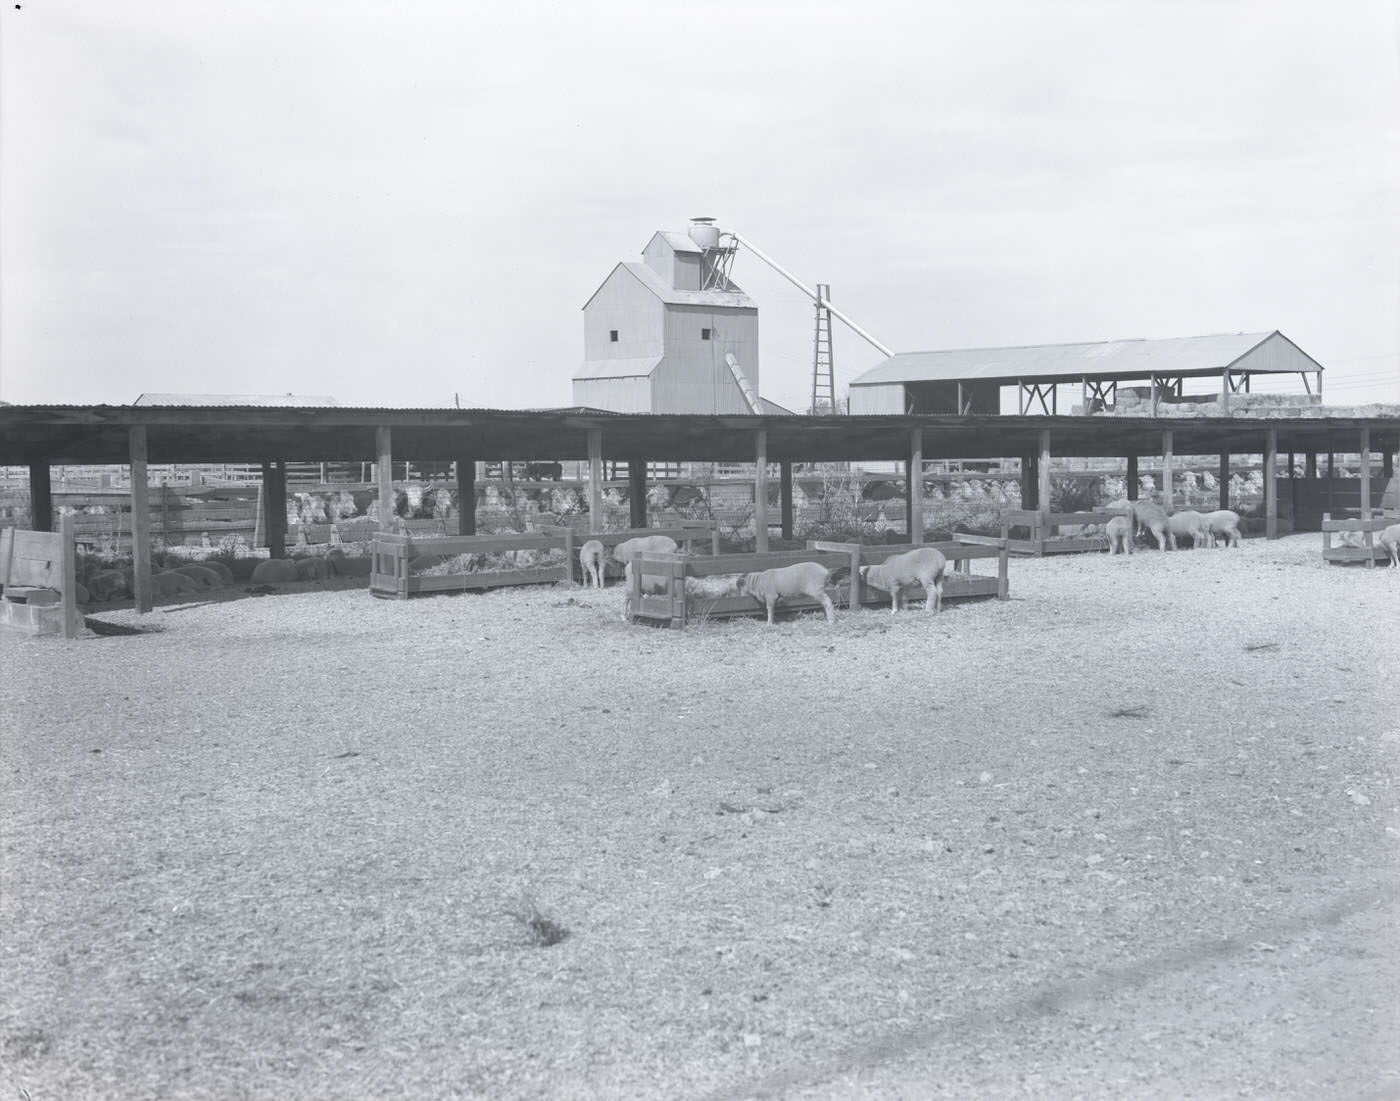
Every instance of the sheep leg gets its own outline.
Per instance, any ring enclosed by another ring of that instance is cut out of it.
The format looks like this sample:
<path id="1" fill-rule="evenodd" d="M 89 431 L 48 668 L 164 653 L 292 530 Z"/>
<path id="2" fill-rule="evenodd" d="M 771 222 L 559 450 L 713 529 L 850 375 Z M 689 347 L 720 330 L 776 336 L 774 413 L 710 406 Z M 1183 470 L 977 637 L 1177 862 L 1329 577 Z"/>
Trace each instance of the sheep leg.
<path id="1" fill-rule="evenodd" d="M 825 611 L 828 623 L 834 624 L 836 619 L 833 603 L 824 590 L 818 592 L 817 597 Z"/>
<path id="2" fill-rule="evenodd" d="M 766 597 L 767 619 L 768 626 L 774 625 L 774 617 L 776 602 L 776 598 L 772 596 Z"/>

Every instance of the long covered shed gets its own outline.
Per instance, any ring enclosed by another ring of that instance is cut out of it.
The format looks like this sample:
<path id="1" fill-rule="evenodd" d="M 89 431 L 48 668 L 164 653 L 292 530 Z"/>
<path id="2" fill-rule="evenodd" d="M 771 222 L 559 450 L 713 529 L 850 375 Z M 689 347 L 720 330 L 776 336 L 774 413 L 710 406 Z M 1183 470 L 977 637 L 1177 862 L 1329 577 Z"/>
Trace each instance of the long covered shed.
<path id="1" fill-rule="evenodd" d="M 1059 386 L 1079 387 L 1081 412 L 1092 412 L 1117 404 L 1119 386 L 1137 382 L 1150 386 L 1147 413 L 1156 416 L 1159 401 L 1174 402 L 1184 398 L 1184 380 L 1209 378 L 1216 382 L 1217 413 L 1229 413 L 1232 394 L 1249 392 L 1251 378 L 1261 375 L 1300 375 L 1304 389 L 1317 403 L 1321 400 L 1323 367 L 1284 335 L 1277 331 L 1173 338 L 897 353 L 850 382 L 850 411 L 854 414 L 952 413 L 994 415 L 1000 413 L 1002 388 L 1016 388 L 1018 413 L 1027 413 L 1038 403 L 1042 413 L 1057 414 Z"/>
<path id="2" fill-rule="evenodd" d="M 1264 455 L 1266 535 L 1277 535 L 1275 473 L 1279 454 L 1362 454 L 1362 508 L 1370 509 L 1369 456 L 1380 453 L 1388 477 L 1400 442 L 1400 417 L 1193 418 L 942 415 L 792 416 L 611 413 L 587 408 L 529 410 L 150 405 L 136 406 L 0 405 L 0 466 L 27 466 L 36 529 L 51 525 L 51 466 L 129 464 L 138 578 L 137 607 L 151 607 L 148 573 L 151 532 L 141 530 L 147 507 L 148 463 L 259 463 L 263 472 L 265 520 L 274 555 L 285 552 L 287 462 L 375 461 L 383 516 L 393 515 L 392 460 L 454 462 L 461 501 L 474 501 L 477 460 L 585 460 L 589 463 L 592 522 L 600 519 L 604 461 L 628 464 L 634 526 L 642 526 L 648 462 L 730 462 L 755 464 L 755 525 L 759 550 L 768 549 L 768 468 L 778 466 L 780 519 L 784 536 L 791 536 L 793 464 L 813 462 L 902 462 L 911 475 L 932 459 L 1022 458 L 1023 498 L 1047 509 L 1051 458 L 1126 457 L 1132 486 L 1139 456 L 1161 456 L 1168 485 L 1174 455 L 1218 455 L 1226 475 L 1231 454 Z M 924 532 L 921 495 L 912 493 L 907 503 L 909 532 L 915 540 Z M 459 519 L 462 535 L 475 533 L 473 509 L 463 508 Z"/>

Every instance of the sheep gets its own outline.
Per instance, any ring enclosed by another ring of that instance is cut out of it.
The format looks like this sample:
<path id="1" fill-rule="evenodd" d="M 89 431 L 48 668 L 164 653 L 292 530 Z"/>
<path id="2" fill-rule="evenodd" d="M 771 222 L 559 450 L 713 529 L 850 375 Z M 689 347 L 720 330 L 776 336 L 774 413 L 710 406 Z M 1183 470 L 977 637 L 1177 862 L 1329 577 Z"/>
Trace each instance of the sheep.
<path id="1" fill-rule="evenodd" d="M 88 588 L 92 599 L 101 602 L 128 597 L 132 592 L 132 587 L 126 575 L 120 571 L 108 569 L 97 572 L 89 580 Z"/>
<path id="2" fill-rule="evenodd" d="M 1400 568 L 1400 523 L 1387 526 L 1380 534 L 1379 543 L 1386 549 L 1390 562 L 1390 568 Z"/>
<path id="3" fill-rule="evenodd" d="M 579 559 L 584 578 L 585 587 L 603 588 L 603 571 L 605 548 L 601 541 L 594 539 L 590 539 L 582 544 L 579 550 Z"/>
<path id="4" fill-rule="evenodd" d="M 1214 545 L 1216 534 L 1227 536 L 1227 546 L 1241 547 L 1240 524 L 1240 515 L 1234 511 L 1226 509 L 1212 511 L 1204 515 L 1209 527 L 1210 537 L 1210 545 Z"/>
<path id="5" fill-rule="evenodd" d="M 1107 523 L 1105 530 L 1108 542 L 1109 554 L 1119 553 L 1120 549 L 1129 556 L 1133 553 L 1132 522 L 1128 516 L 1116 516 Z"/>
<path id="6" fill-rule="evenodd" d="M 293 582 L 299 579 L 297 564 L 294 560 L 282 558 L 269 558 L 258 562 L 251 574 L 250 581 L 253 585 L 272 583 Z"/>
<path id="7" fill-rule="evenodd" d="M 175 567 L 172 572 L 181 573 L 191 578 L 200 589 L 207 590 L 220 589 L 224 587 L 224 583 L 219 573 L 200 564 L 191 564 Z"/>
<path id="8" fill-rule="evenodd" d="M 218 576 L 225 587 L 232 586 L 234 582 L 234 574 L 228 565 L 216 559 L 206 559 L 196 563 L 201 567 L 212 571 Z"/>
<path id="9" fill-rule="evenodd" d="M 332 573 L 331 569 L 323 559 L 315 557 L 309 557 L 296 560 L 297 580 L 323 580 Z"/>
<path id="10" fill-rule="evenodd" d="M 924 587 L 926 594 L 925 612 L 936 612 L 940 610 L 944 577 L 947 569 L 947 559 L 934 547 L 922 547 L 890 557 L 883 564 L 860 566 L 861 580 L 891 594 L 892 614 L 896 613 L 903 603 L 902 590 L 917 582 Z"/>
<path id="11" fill-rule="evenodd" d="M 677 550 L 677 543 L 668 536 L 638 536 L 619 543 L 613 548 L 613 557 L 624 564 L 624 572 L 625 594 L 622 613 L 623 621 L 629 620 L 631 607 L 632 573 L 632 563 L 634 559 L 646 553 L 654 554 L 673 553 Z"/>
<path id="12" fill-rule="evenodd" d="M 737 586 L 738 592 L 748 594 L 766 605 L 768 625 L 773 625 L 775 607 L 780 599 L 805 597 L 818 601 L 824 608 L 829 625 L 835 623 L 835 612 L 833 603 L 825 591 L 831 572 L 826 566 L 815 562 L 801 562 L 789 566 L 772 568 L 758 572 L 749 573 L 740 578 Z"/>
<path id="13" fill-rule="evenodd" d="M 1173 550 L 1179 549 L 1177 540 L 1181 536 L 1189 536 L 1192 540 L 1193 550 L 1214 544 L 1209 522 L 1203 514 L 1194 510 L 1181 510 L 1167 518 L 1167 535 Z"/>
<path id="14" fill-rule="evenodd" d="M 1125 511 L 1131 514 L 1135 522 L 1136 529 L 1139 534 L 1144 530 L 1150 531 L 1157 543 L 1159 550 L 1166 551 L 1168 518 L 1164 509 L 1152 502 L 1119 500 L 1106 504 L 1105 509 L 1111 511 Z"/>

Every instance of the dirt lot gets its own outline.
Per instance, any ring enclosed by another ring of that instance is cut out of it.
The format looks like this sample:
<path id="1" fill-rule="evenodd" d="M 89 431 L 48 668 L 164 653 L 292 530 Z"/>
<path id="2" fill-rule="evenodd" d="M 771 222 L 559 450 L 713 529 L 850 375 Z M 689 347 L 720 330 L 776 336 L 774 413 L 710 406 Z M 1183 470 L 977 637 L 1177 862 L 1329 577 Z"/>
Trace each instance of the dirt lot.
<path id="1" fill-rule="evenodd" d="M 1224 550 L 1013 561 L 1010 600 L 949 603 L 939 617 L 870 610 L 785 620 L 710 622 L 682 632 L 629 627 L 619 620 L 620 593 L 546 587 L 390 603 L 348 587 L 100 615 L 143 632 L 69 642 L 0 634 L 0 1098 L 149 1098 L 1379 1098 L 1400 1096 L 1400 571 L 1322 566 L 1316 534 Z"/>

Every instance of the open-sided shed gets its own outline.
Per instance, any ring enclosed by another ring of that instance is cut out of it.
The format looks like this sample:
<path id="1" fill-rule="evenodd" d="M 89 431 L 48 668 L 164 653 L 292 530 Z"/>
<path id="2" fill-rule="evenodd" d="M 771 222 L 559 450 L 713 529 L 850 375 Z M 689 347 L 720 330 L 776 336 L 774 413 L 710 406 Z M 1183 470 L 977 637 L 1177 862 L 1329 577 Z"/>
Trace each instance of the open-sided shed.
<path id="1" fill-rule="evenodd" d="M 898 461 L 918 473 L 927 459 L 1023 458 L 1023 499 L 1048 509 L 1051 457 L 1126 457 L 1132 486 L 1139 455 L 1161 456 L 1169 482 L 1173 455 L 1220 455 L 1224 470 L 1234 453 L 1265 456 L 1266 533 L 1276 535 L 1276 470 L 1278 453 L 1382 453 L 1387 475 L 1400 441 L 1400 419 L 1395 416 L 1263 418 L 1206 417 L 1189 419 L 1049 416 L 805 416 L 620 414 L 585 408 L 536 410 L 0 405 L 0 465 L 28 465 L 36 528 L 51 523 L 50 466 L 70 464 L 129 464 L 132 472 L 133 539 L 137 547 L 137 607 L 143 607 L 140 560 L 149 553 L 146 469 L 148 463 L 256 463 L 262 466 L 266 530 L 275 555 L 284 551 L 287 461 L 376 461 L 383 517 L 393 515 L 392 460 L 455 461 L 460 500 L 474 500 L 477 460 L 588 459 L 593 522 L 602 516 L 603 461 L 628 463 L 634 526 L 643 527 L 648 462 L 746 462 L 755 464 L 755 526 L 759 551 L 768 549 L 770 464 L 779 467 L 781 529 L 790 538 L 792 523 L 792 470 L 794 463 Z M 906 502 L 908 531 L 916 540 L 924 530 L 921 494 L 913 493 Z M 1369 461 L 1362 462 L 1360 507 L 1370 509 Z M 461 511 L 461 534 L 475 534 L 473 510 Z"/>
<path id="2" fill-rule="evenodd" d="M 1116 404 L 1119 386 L 1138 381 L 1150 385 L 1149 414 L 1156 416 L 1158 402 L 1182 399 L 1185 379 L 1208 378 L 1219 380 L 1217 412 L 1228 413 L 1231 393 L 1248 392 L 1252 376 L 1300 374 L 1305 390 L 1321 399 L 1323 367 L 1279 331 L 1161 339 L 897 353 L 858 377 L 850 385 L 850 411 L 854 414 L 999 414 L 1002 388 L 1016 387 L 1018 413 L 1028 413 L 1037 402 L 1044 413 L 1057 414 L 1058 386 L 1069 384 L 1080 387 L 1080 406 L 1085 413 Z M 1315 377 L 1315 392 L 1308 380 Z"/>

